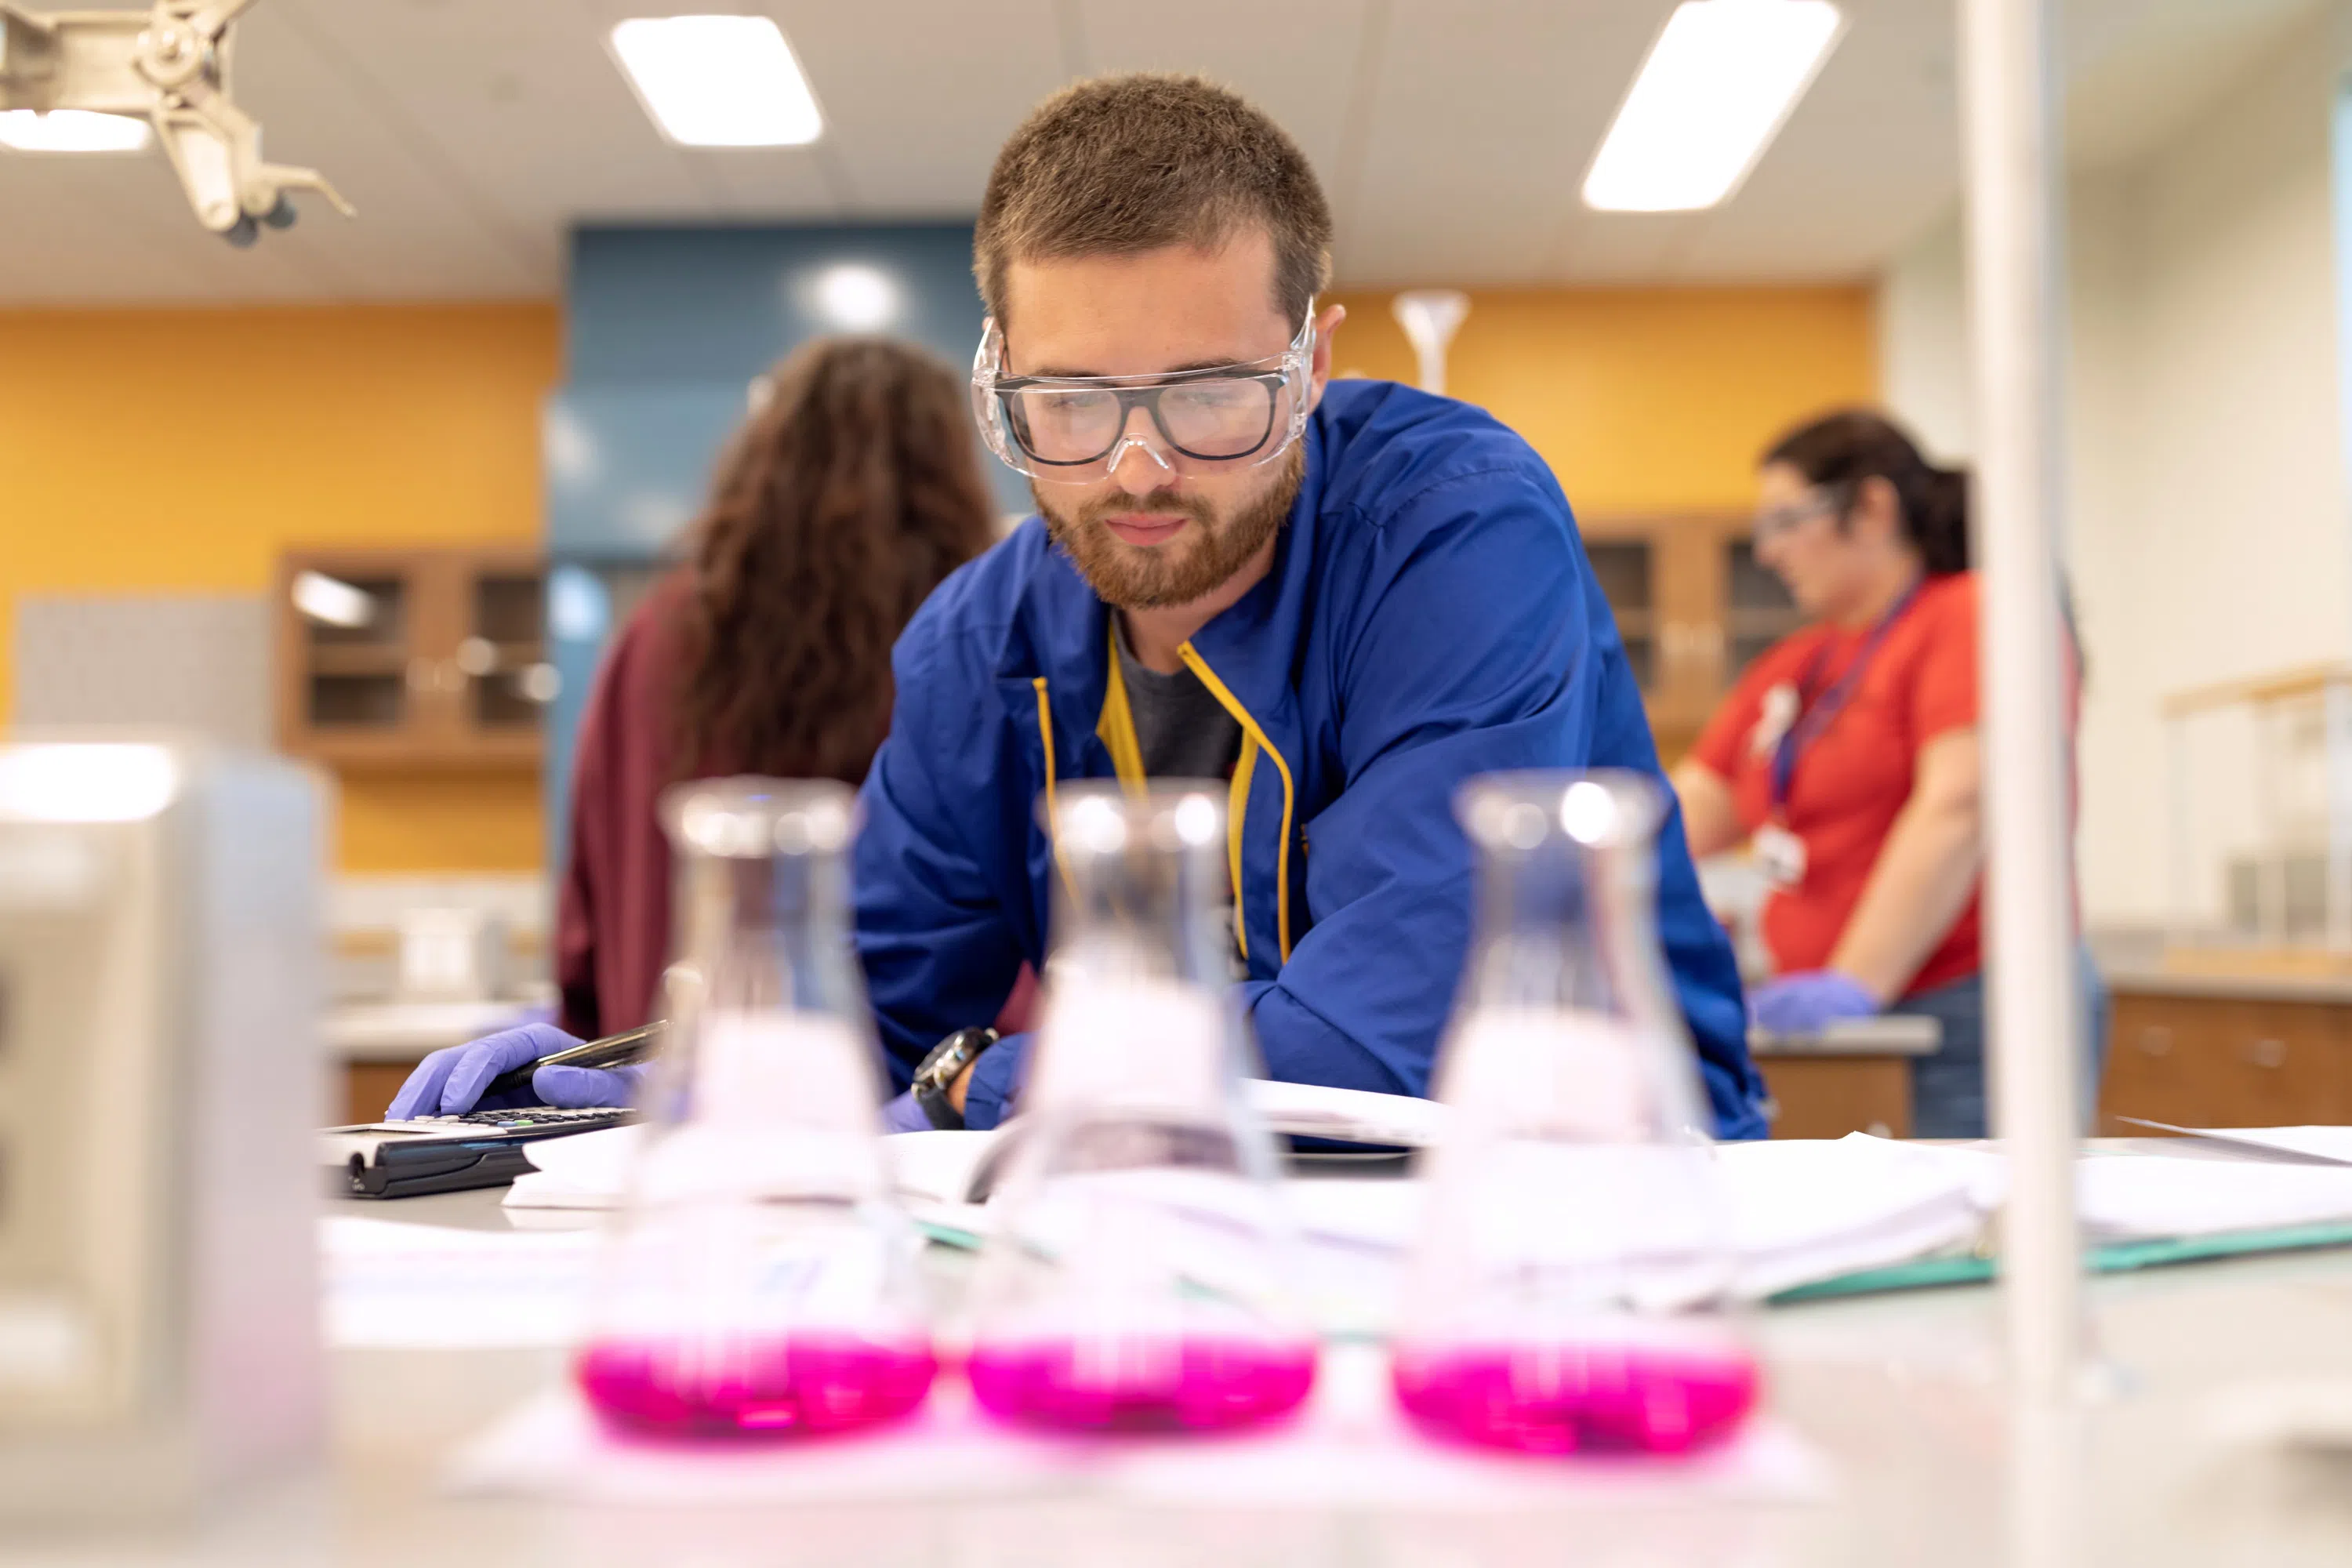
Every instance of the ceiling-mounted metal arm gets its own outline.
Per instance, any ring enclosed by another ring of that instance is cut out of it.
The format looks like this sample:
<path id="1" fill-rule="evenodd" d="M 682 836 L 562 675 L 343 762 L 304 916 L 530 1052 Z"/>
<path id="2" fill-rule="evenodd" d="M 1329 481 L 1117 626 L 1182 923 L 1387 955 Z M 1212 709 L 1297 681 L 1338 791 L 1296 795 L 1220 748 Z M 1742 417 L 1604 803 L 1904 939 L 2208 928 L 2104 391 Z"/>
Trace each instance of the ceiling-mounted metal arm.
<path id="1" fill-rule="evenodd" d="M 229 89 L 229 27 L 256 0 L 157 0 L 152 10 L 36 13 L 0 0 L 0 110 L 79 110 L 138 117 L 152 123 L 201 223 L 236 244 L 250 244 L 262 224 L 282 227 L 294 220 L 289 192 L 313 189 L 348 216 L 354 211 L 315 169 L 269 163 L 261 159 L 259 125 L 236 105 Z"/>

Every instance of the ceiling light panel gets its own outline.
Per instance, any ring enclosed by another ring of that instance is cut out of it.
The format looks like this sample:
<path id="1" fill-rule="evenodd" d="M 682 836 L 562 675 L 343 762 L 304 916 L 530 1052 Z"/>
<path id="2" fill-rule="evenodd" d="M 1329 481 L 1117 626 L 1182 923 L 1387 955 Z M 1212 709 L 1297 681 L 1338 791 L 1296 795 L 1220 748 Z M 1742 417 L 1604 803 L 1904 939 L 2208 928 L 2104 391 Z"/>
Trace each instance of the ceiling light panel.
<path id="1" fill-rule="evenodd" d="M 72 110 L 39 111 L 18 110 L 0 111 L 0 145 L 32 153 L 131 153 L 145 149 L 152 132 L 146 121 L 124 115 Z"/>
<path id="2" fill-rule="evenodd" d="M 804 74 L 778 26 L 768 17 L 711 15 L 625 19 L 610 34 L 613 51 L 648 114 L 669 140 L 688 146 L 740 147 L 807 144 L 819 137 L 824 122 Z"/>
<path id="3" fill-rule="evenodd" d="M 1584 183 L 1583 200 L 1599 210 L 1655 212 L 1695 210 L 1717 205 L 1736 190 L 1814 78 L 1843 29 L 1843 16 L 1830 0 L 1685 0 L 1669 18 L 1626 97 Z"/>

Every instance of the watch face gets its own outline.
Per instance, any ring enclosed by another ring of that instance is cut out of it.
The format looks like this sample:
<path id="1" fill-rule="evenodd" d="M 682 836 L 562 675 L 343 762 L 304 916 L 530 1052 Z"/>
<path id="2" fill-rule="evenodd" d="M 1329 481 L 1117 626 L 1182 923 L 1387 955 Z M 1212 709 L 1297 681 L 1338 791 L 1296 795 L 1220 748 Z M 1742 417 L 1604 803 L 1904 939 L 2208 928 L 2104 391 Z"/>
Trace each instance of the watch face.
<path id="1" fill-rule="evenodd" d="M 944 1088 L 962 1068 L 971 1056 L 970 1030 L 960 1030 L 942 1040 L 919 1068 L 915 1076 L 917 1082 L 934 1089 Z"/>

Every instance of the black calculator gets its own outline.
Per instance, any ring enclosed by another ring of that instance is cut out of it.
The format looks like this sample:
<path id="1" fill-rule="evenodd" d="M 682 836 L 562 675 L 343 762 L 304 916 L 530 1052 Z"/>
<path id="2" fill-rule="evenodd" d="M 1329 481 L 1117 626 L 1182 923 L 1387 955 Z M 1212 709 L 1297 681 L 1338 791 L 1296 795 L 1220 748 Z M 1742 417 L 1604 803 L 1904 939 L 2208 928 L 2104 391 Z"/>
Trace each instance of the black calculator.
<path id="1" fill-rule="evenodd" d="M 324 1129 L 320 1135 L 331 1190 L 344 1196 L 392 1198 L 507 1184 L 531 1169 L 522 1146 L 535 1141 L 636 1121 L 637 1112 L 621 1108 L 565 1109 L 527 1107 Z"/>

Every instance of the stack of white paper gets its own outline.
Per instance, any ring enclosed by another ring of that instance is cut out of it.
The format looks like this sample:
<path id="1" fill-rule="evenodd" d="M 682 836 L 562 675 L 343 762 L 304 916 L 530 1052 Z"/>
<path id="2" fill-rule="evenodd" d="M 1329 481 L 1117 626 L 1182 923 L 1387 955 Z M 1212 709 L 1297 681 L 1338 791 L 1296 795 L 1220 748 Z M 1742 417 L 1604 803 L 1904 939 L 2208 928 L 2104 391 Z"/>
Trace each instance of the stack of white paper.
<path id="1" fill-rule="evenodd" d="M 1273 1131 L 1384 1146 L 1422 1147 L 1436 1142 L 1445 1109 L 1426 1099 L 1253 1079 L 1244 1085 L 1252 1108 Z M 538 1142 L 524 1149 L 536 1172 L 516 1181 L 505 1201 L 513 1207 L 594 1208 L 615 1206 L 621 1201 L 630 1154 L 643 1132 L 625 1127 Z M 900 1190 L 913 1200 L 961 1205 L 983 1195 L 994 1172 L 1000 1132 L 933 1131 L 893 1135 L 887 1139 Z"/>
<path id="2" fill-rule="evenodd" d="M 2086 1156 L 2077 1163 L 2077 1210 L 2085 1238 L 2095 1243 L 2200 1237 L 2326 1223 L 2352 1223 L 2352 1164 L 2169 1157 L 2137 1153 Z M 1997 1209 L 2006 1196 L 2006 1159 L 1997 1151 L 1920 1147 L 1919 1152 L 1969 1175 L 1985 1209 Z M 2230 1136 L 2250 1142 L 2270 1134 L 2240 1130 Z M 2272 1147 L 2292 1147 L 2283 1140 Z"/>
<path id="3" fill-rule="evenodd" d="M 533 1173 L 516 1178 L 502 1202 L 513 1208 L 607 1209 L 618 1206 L 624 1194 L 630 1163 L 645 1132 L 641 1125 L 627 1125 L 532 1142 L 524 1145 L 524 1155 L 534 1167 Z"/>
<path id="4" fill-rule="evenodd" d="M 1718 1147 L 1739 1294 L 1759 1299 L 1798 1285 L 1914 1259 L 1970 1244 L 2005 1196 L 2006 1165 L 1998 1151 L 1932 1147 L 1855 1135 L 1836 1142 L 1781 1141 Z M 2086 1235 L 2095 1241 L 2197 1237 L 2352 1219 L 2352 1163 L 2197 1160 L 2136 1154 L 2088 1157 L 2081 1163 L 2080 1205 Z M 1000 1132 L 926 1131 L 886 1138 L 900 1194 L 936 1232 L 977 1239 L 988 1230 L 988 1210 L 971 1198 L 986 1189 L 1009 1146 Z M 1304 1237 L 1332 1253 L 1384 1266 L 1415 1237 L 1423 1193 L 1409 1180 L 1311 1178 L 1285 1184 Z M 1403 1144 L 1428 1143 L 1440 1134 L 1444 1110 L 1427 1100 L 1253 1081 L 1252 1101 L 1281 1130 Z M 530 1144 L 526 1152 L 539 1170 L 517 1182 L 505 1201 L 515 1208 L 610 1207 L 618 1202 L 640 1128 L 621 1128 Z M 2352 1156 L 2352 1129 L 2234 1130 L 2224 1138 L 2315 1157 Z M 1350 1292 L 1360 1300 L 1376 1292 L 1359 1270 Z"/>
<path id="5" fill-rule="evenodd" d="M 2326 1125 L 2247 1129 L 2206 1129 L 2181 1127 L 2126 1118 L 2137 1125 L 2176 1133 L 2247 1152 L 2290 1155 L 2309 1160 L 2352 1164 L 2352 1126 Z"/>
<path id="6" fill-rule="evenodd" d="M 1736 1258 L 1735 1293 L 1758 1300 L 1796 1285 L 1923 1257 L 1975 1240 L 1983 1218 L 1974 1172 L 1939 1160 L 1916 1146 L 1857 1137 L 1837 1142 L 1796 1141 L 1722 1145 L 1717 1151 L 1727 1208 L 1727 1240 Z M 1308 1241 L 1370 1252 L 1400 1253 L 1417 1237 L 1427 1190 L 1419 1181 L 1308 1179 L 1285 1184 L 1300 1229 Z"/>
<path id="7" fill-rule="evenodd" d="M 2078 1169 L 2081 1215 L 2085 1230 L 2095 1241 L 2210 1237 L 2231 1233 L 2352 1220 L 2352 1167 L 2175 1159 L 2112 1157 L 2084 1160 Z"/>
<path id="8" fill-rule="evenodd" d="M 1270 1130 L 1277 1133 L 1334 1139 L 1352 1142 L 1419 1148 L 1437 1142 L 1447 1113 L 1445 1107 L 1433 1100 L 1412 1097 L 1269 1080 L 1249 1079 L 1244 1082 L 1244 1096 L 1251 1107 Z"/>
<path id="9" fill-rule="evenodd" d="M 625 1195 L 630 1165 L 646 1130 L 632 1124 L 526 1144 L 525 1154 L 536 1169 L 514 1181 L 502 1202 L 510 1209 L 609 1209 L 618 1206 Z M 934 1131 L 889 1136 L 882 1141 L 900 1194 L 911 1202 L 961 1204 L 1000 1144 L 995 1132 Z"/>

